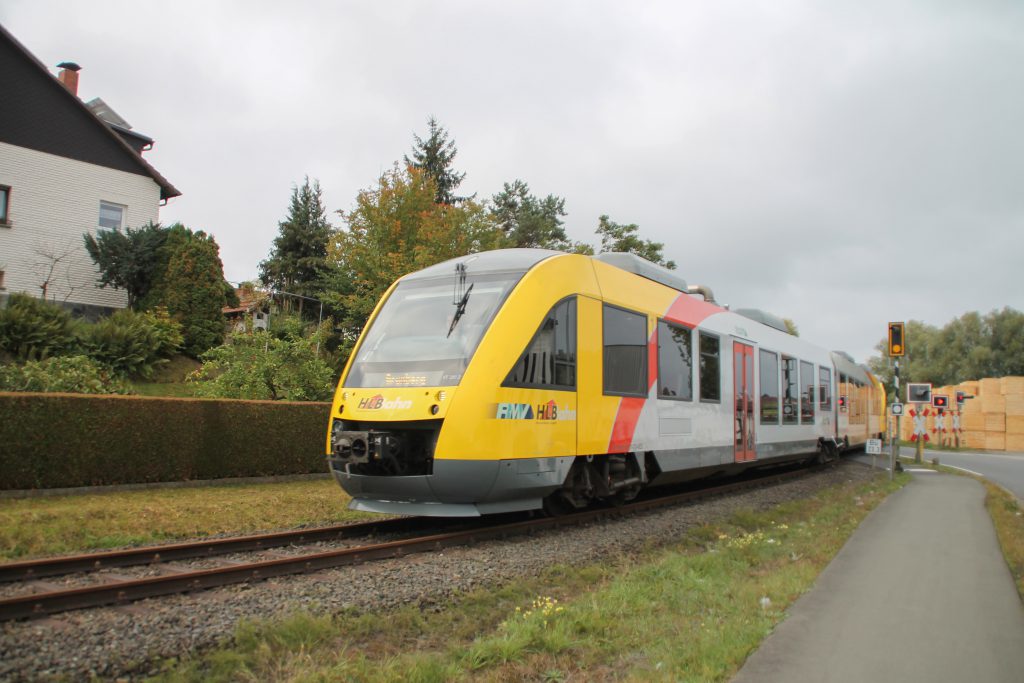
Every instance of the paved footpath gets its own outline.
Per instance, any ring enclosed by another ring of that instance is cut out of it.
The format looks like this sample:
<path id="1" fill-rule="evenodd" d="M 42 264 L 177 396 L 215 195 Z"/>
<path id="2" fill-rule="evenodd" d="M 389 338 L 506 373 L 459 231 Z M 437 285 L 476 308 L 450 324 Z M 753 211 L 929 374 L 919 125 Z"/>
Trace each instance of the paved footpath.
<path id="1" fill-rule="evenodd" d="M 915 472 L 913 481 L 883 502 L 864 521 L 807 593 L 790 608 L 788 616 L 748 659 L 733 683 L 770 683 L 1001 682 L 1024 682 L 1024 609 L 999 548 L 992 522 L 984 507 L 984 487 L 966 476 Z"/>

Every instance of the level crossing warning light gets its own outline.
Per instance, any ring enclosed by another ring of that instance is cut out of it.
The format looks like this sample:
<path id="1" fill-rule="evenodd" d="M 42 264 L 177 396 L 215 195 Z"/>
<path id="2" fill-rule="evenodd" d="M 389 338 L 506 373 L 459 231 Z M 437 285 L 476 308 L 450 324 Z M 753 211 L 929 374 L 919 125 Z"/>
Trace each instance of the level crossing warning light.
<path id="1" fill-rule="evenodd" d="M 930 404 L 932 401 L 932 383 L 907 383 L 907 403 L 919 403 Z"/>
<path id="2" fill-rule="evenodd" d="M 890 357 L 901 357 L 905 356 L 905 345 L 904 322 L 890 322 L 888 325 L 888 348 Z"/>
<path id="3" fill-rule="evenodd" d="M 949 408 L 949 399 L 948 395 L 932 395 L 932 405 L 940 411 Z"/>

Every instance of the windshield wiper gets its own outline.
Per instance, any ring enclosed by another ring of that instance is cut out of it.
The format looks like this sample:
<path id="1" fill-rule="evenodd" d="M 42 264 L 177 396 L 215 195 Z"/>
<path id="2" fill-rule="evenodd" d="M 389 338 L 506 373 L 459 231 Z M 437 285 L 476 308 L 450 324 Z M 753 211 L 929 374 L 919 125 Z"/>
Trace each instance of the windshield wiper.
<path id="1" fill-rule="evenodd" d="M 473 286 L 472 282 L 468 288 L 463 290 L 465 286 L 466 276 L 466 267 L 464 263 L 460 263 L 456 265 L 456 278 L 453 305 L 457 306 L 455 313 L 446 337 L 449 337 L 464 314 Z"/>

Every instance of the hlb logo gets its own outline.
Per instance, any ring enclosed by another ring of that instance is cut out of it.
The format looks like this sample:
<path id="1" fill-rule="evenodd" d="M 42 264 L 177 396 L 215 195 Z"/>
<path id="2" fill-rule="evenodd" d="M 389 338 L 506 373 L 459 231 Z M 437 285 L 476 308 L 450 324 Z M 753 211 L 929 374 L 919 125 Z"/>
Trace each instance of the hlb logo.
<path id="1" fill-rule="evenodd" d="M 558 413 L 557 404 L 552 400 L 544 404 L 537 404 L 537 420 L 556 420 Z"/>
<path id="2" fill-rule="evenodd" d="M 358 409 L 371 410 L 386 409 L 393 410 L 397 409 L 400 410 L 412 408 L 412 401 L 399 398 L 389 401 L 384 399 L 382 395 L 379 394 L 372 397 L 362 399 L 358 405 Z"/>

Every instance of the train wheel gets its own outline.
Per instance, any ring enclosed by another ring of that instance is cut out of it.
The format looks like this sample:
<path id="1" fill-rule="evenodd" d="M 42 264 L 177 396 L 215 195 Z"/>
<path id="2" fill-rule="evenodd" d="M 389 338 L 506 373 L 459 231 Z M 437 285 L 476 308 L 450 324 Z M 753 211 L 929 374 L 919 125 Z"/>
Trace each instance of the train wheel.
<path id="1" fill-rule="evenodd" d="M 563 516 L 571 513 L 576 510 L 575 506 L 565 498 L 561 491 L 557 491 L 545 497 L 542 501 L 542 509 L 545 515 L 551 517 Z"/>

